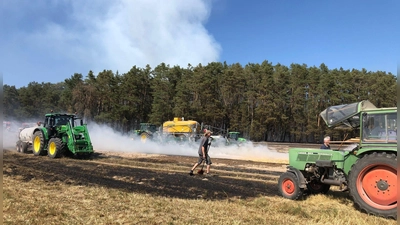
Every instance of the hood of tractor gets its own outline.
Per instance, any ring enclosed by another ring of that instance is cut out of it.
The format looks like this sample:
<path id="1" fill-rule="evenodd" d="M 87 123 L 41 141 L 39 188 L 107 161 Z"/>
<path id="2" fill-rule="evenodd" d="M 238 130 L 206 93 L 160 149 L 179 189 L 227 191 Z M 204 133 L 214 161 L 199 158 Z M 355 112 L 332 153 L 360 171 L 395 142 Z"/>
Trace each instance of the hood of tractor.
<path id="1" fill-rule="evenodd" d="M 343 124 L 349 127 L 358 127 L 360 123 L 359 118 L 360 120 L 359 113 L 362 111 L 372 109 L 376 109 L 376 106 L 367 100 L 363 101 L 349 104 L 338 105 L 329 107 L 320 113 L 320 115 L 326 123 L 328 127 L 337 126 L 335 125 Z"/>

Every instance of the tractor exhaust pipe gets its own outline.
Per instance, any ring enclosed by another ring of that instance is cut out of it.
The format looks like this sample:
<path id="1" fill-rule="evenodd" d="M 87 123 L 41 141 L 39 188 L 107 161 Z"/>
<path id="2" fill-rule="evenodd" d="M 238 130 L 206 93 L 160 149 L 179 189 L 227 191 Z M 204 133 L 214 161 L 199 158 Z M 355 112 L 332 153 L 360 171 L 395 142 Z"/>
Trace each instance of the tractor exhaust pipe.
<path id="1" fill-rule="evenodd" d="M 343 183 L 344 182 L 336 180 L 330 179 L 324 179 L 324 174 L 321 178 L 321 183 L 322 183 L 330 185 L 341 186 Z"/>
<path id="2" fill-rule="evenodd" d="M 331 185 L 340 186 L 342 183 L 343 182 L 335 180 L 327 179 L 323 179 L 325 180 L 321 180 L 322 183 Z"/>

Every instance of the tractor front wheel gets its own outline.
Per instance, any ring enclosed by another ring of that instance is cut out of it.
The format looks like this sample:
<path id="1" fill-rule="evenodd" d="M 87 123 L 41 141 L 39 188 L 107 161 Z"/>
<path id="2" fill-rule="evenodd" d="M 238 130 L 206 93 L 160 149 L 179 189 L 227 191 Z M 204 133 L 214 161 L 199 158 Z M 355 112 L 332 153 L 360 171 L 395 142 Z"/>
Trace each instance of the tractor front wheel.
<path id="1" fill-rule="evenodd" d="M 45 145 L 44 142 L 45 142 L 44 140 L 43 133 L 40 131 L 36 131 L 33 136 L 33 153 L 35 156 L 44 155 L 45 155 L 44 146 Z"/>
<path id="2" fill-rule="evenodd" d="M 147 132 L 142 132 L 144 133 L 140 134 L 140 138 L 142 143 L 146 143 L 147 140 L 151 139 L 150 133 L 149 135 Z"/>
<path id="3" fill-rule="evenodd" d="M 279 177 L 278 186 L 279 191 L 282 196 L 289 199 L 294 200 L 299 199 L 302 195 L 305 189 L 301 188 L 300 189 L 299 181 L 295 174 L 290 172 L 285 172 Z"/>
<path id="4" fill-rule="evenodd" d="M 62 156 L 64 145 L 61 139 L 57 138 L 51 138 L 48 144 L 48 156 L 51 158 L 58 158 Z"/>
<path id="5" fill-rule="evenodd" d="M 307 188 L 308 191 L 312 194 L 325 194 L 329 191 L 330 187 L 330 185 L 328 184 L 326 184 L 313 180 L 312 181 L 306 184 Z"/>
<path id="6" fill-rule="evenodd" d="M 388 218 L 397 218 L 397 158 L 396 154 L 378 153 L 375 152 L 371 154 L 368 154 L 357 160 L 349 174 L 349 191 L 356 205 L 363 211 L 367 213 Z"/>

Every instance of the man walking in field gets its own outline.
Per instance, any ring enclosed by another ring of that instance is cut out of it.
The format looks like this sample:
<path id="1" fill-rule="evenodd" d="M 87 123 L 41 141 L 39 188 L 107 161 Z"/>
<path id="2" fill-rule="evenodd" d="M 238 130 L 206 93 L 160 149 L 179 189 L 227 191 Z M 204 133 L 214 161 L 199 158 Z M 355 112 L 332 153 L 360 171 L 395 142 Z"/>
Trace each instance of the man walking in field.
<path id="1" fill-rule="evenodd" d="M 195 168 L 203 162 L 204 159 L 206 164 L 207 165 L 206 170 L 206 175 L 208 175 L 210 171 L 210 167 L 212 163 L 210 158 L 208 154 L 209 146 L 211 139 L 210 141 L 210 137 L 212 133 L 210 130 L 206 130 L 206 131 L 200 142 L 199 150 L 198 151 L 199 157 L 198 162 L 194 164 L 194 165 L 190 171 L 189 175 L 192 176 L 194 175 L 193 172 Z"/>

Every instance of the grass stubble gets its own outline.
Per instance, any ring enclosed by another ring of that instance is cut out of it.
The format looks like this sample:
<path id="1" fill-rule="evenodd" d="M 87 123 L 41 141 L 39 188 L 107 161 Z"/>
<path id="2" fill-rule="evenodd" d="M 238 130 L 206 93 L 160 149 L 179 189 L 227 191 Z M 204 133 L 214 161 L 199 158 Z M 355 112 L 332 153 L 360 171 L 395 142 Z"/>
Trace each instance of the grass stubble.
<path id="1" fill-rule="evenodd" d="M 365 214 L 355 209 L 353 203 L 346 193 L 341 193 L 334 188 L 326 195 L 308 196 L 305 200 L 295 201 L 285 199 L 277 195 L 261 195 L 249 198 L 242 198 L 226 194 L 225 199 L 213 198 L 213 195 L 220 195 L 221 190 L 204 189 L 197 197 L 192 199 L 162 196 L 110 188 L 94 185 L 78 185 L 60 181 L 50 182 L 35 178 L 28 180 L 21 176 L 11 176 L 3 173 L 3 224 L 140 224 L 335 224 L 339 225 L 350 224 L 396 224 L 396 220 L 390 220 Z M 186 168 L 171 164 L 162 166 L 167 169 L 180 170 L 181 173 L 186 173 Z M 270 178 L 266 182 L 277 183 L 278 176 Z M 216 182 L 219 177 L 203 181 L 205 182 Z M 3 171 L 12 169 L 3 167 Z M 149 180 L 158 178 L 149 176 Z M 160 166 L 154 166 L 155 171 Z M 141 181 L 144 185 L 146 180 Z M 238 178 L 240 183 L 240 172 Z"/>

